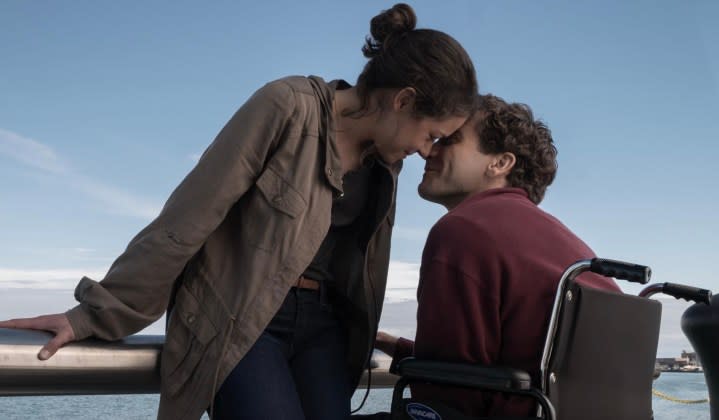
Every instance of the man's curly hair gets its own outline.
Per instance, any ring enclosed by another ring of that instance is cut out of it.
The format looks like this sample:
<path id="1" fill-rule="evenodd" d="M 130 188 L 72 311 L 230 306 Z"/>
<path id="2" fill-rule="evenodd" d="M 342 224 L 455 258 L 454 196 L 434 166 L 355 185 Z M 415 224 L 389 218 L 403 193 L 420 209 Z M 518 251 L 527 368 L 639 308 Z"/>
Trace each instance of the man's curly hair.
<path id="1" fill-rule="evenodd" d="M 527 193 L 530 200 L 536 204 L 541 202 L 548 186 L 553 182 L 557 169 L 557 150 L 553 143 L 551 133 L 547 126 L 540 120 L 535 120 L 530 107 L 524 104 L 514 103 L 508 103 L 495 95 L 480 95 L 480 102 L 478 110 L 479 118 L 475 128 L 479 138 L 479 148 L 482 153 L 493 154 L 508 152 L 515 155 L 516 161 L 507 178 L 510 186 L 524 189 Z"/>

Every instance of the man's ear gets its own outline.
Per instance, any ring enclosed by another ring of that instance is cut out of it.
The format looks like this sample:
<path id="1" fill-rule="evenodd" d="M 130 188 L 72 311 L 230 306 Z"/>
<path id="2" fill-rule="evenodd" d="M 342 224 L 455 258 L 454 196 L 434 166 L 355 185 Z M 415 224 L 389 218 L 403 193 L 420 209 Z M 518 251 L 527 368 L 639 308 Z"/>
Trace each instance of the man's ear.
<path id="1" fill-rule="evenodd" d="M 396 93 L 393 98 L 393 110 L 398 111 L 405 109 L 412 109 L 414 104 L 415 99 L 417 94 L 415 89 L 410 87 L 405 87 Z"/>
<path id="2" fill-rule="evenodd" d="M 488 167 L 489 175 L 493 177 L 505 177 L 509 174 L 516 163 L 516 158 L 514 154 L 509 152 L 506 152 L 494 155 L 493 160 Z"/>

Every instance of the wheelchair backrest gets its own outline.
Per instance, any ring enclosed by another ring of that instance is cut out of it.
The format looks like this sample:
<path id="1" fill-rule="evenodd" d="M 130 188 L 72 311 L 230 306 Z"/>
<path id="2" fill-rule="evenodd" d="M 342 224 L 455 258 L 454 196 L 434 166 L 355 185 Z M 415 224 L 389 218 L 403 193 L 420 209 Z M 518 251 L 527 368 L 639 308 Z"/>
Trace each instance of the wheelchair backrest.
<path id="1" fill-rule="evenodd" d="M 563 293 L 557 329 L 552 339 L 551 354 L 543 382 L 544 390 L 555 407 L 559 419 L 627 419 L 648 420 L 652 418 L 651 392 L 660 325 L 661 307 L 659 301 L 589 288 L 570 280 L 566 287 L 558 293 Z"/>

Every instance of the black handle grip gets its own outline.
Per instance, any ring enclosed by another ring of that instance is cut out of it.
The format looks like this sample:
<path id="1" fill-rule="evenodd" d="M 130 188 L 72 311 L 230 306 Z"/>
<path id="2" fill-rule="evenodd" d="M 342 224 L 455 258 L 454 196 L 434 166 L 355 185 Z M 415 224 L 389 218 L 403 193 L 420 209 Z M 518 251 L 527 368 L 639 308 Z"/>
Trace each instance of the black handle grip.
<path id="1" fill-rule="evenodd" d="M 642 284 L 645 284 L 649 282 L 651 275 L 651 270 L 649 267 L 620 261 L 600 258 L 595 258 L 591 260 L 590 271 L 606 276 Z"/>
<path id="2" fill-rule="evenodd" d="M 697 303 L 704 303 L 708 305 L 711 305 L 712 292 L 708 290 L 686 285 L 671 283 L 664 283 L 662 287 L 662 293 L 675 297 L 677 299 L 684 299 L 688 301 L 693 301 Z"/>

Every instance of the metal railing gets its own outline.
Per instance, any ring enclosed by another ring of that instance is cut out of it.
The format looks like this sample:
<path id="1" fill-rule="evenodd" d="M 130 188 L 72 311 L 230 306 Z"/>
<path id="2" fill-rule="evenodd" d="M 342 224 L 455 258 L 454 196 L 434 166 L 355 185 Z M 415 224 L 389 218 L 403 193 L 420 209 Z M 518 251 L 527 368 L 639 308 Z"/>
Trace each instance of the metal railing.
<path id="1" fill-rule="evenodd" d="M 40 361 L 37 356 L 40 349 L 52 336 L 48 333 L 24 330 L 0 329 L 0 396 L 27 396 L 105 394 L 136 394 L 159 393 L 160 385 L 159 365 L 164 336 L 158 335 L 138 335 L 114 342 L 90 339 L 66 345 L 47 361 Z M 396 381 L 396 376 L 389 374 L 386 368 L 372 369 L 371 388 L 391 388 Z M 360 387 L 366 388 L 367 376 L 365 371 Z"/>

